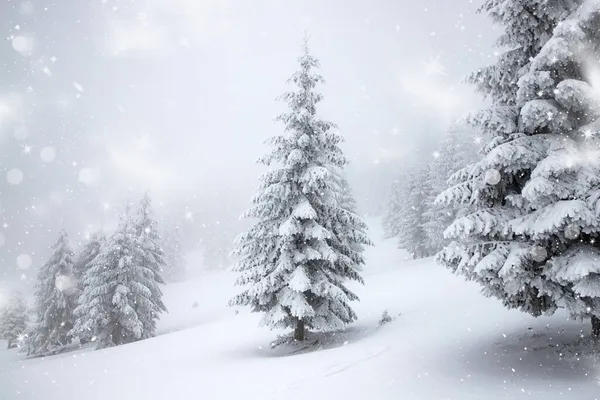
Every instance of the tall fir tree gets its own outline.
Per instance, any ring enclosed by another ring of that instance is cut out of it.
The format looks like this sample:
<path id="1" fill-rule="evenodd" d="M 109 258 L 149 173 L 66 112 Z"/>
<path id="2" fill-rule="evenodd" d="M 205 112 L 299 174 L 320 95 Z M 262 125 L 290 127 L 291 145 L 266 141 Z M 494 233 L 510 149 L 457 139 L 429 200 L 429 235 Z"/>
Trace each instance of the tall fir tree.
<path id="1" fill-rule="evenodd" d="M 8 349 L 20 346 L 24 341 L 28 323 L 28 307 L 26 302 L 22 295 L 18 292 L 13 293 L 8 302 L 0 311 L 0 339 L 7 341 L 7 345 Z"/>
<path id="2" fill-rule="evenodd" d="M 439 198 L 446 203 L 472 204 L 474 210 L 453 223 L 447 232 L 456 241 L 439 254 L 439 259 L 452 269 L 482 284 L 487 295 L 500 298 L 507 307 L 520 309 L 535 315 L 552 312 L 558 307 L 566 307 L 575 318 L 591 318 L 594 336 L 600 335 L 600 271 L 598 238 L 600 229 L 600 169 L 598 164 L 599 144 L 596 134 L 600 125 L 599 98 L 588 62 L 599 57 L 600 6 L 597 1 L 488 1 L 486 5 L 501 3 L 505 9 L 526 10 L 520 13 L 504 14 L 505 44 L 511 44 L 510 58 L 504 57 L 493 68 L 497 79 L 481 83 L 481 87 L 493 100 L 492 106 L 475 115 L 471 120 L 490 138 L 482 159 L 454 175 L 453 184 Z M 497 11 L 490 12 L 497 20 Z"/>
<path id="3" fill-rule="evenodd" d="M 299 58 L 300 68 L 290 79 L 297 89 L 281 96 L 291 110 L 277 118 L 286 126 L 283 134 L 270 138 L 267 142 L 273 149 L 258 161 L 268 166 L 279 165 L 263 175 L 259 189 L 252 201 L 253 205 L 243 216 L 259 220 L 252 228 L 237 238 L 235 254 L 240 259 L 231 270 L 240 273 L 235 284 L 247 287 L 229 302 L 231 306 L 249 306 L 253 312 L 265 313 L 261 324 L 274 328 L 293 328 L 295 340 L 305 340 L 305 329 L 320 330 L 333 330 L 341 328 L 355 320 L 356 316 L 349 303 L 359 298 L 344 285 L 347 280 L 362 282 L 359 272 L 363 264 L 362 247 L 370 243 L 365 231 L 365 225 L 353 211 L 342 208 L 339 203 L 339 184 L 335 176 L 337 168 L 343 168 L 347 161 L 340 148 L 341 136 L 333 132 L 334 124 L 320 119 L 316 113 L 316 107 L 323 97 L 314 89 L 324 79 L 315 71 L 320 64 L 305 45 L 303 55 Z"/>
<path id="4" fill-rule="evenodd" d="M 144 324 L 144 329 L 142 335 L 142 339 L 154 336 L 156 328 L 156 323 L 160 314 L 168 311 L 162 300 L 163 294 L 159 285 L 165 284 L 162 274 L 166 266 L 164 258 L 164 253 L 160 245 L 161 238 L 158 232 L 157 223 L 155 219 L 149 195 L 146 193 L 141 200 L 138 209 L 135 224 L 135 228 L 137 243 L 137 255 L 136 264 L 143 267 L 147 270 L 145 274 L 143 284 L 150 290 L 151 294 L 149 299 L 152 307 L 142 303 L 137 311 L 140 314 L 145 314 L 141 319 Z"/>
<path id="5" fill-rule="evenodd" d="M 162 239 L 162 246 L 164 253 L 165 266 L 163 275 L 166 282 L 179 282 L 184 280 L 186 276 L 186 262 L 183 249 L 181 233 L 179 225 L 170 221 L 164 224 Z"/>
<path id="6" fill-rule="evenodd" d="M 36 319 L 34 327 L 28 340 L 28 355 L 43 356 L 53 354 L 58 352 L 71 341 L 70 331 L 73 325 L 73 311 L 76 301 L 76 285 L 72 275 L 73 253 L 68 241 L 68 234 L 64 230 L 59 233 L 57 241 L 52 247 L 52 255 L 38 271 L 35 295 L 35 309 Z"/>
<path id="7" fill-rule="evenodd" d="M 146 249 L 147 241 L 139 232 L 139 226 L 133 222 L 128 205 L 114 234 L 108 238 L 90 267 L 85 273 L 83 294 L 79 299 L 79 305 L 75 311 L 78 318 L 73 331 L 76 336 L 90 337 L 97 343 L 97 348 L 104 348 L 128 343 L 152 336 L 155 323 L 162 309 L 162 301 L 156 299 L 156 294 L 160 292 L 158 288 L 154 269 L 156 265 L 150 266 L 144 263 L 153 255 Z"/>

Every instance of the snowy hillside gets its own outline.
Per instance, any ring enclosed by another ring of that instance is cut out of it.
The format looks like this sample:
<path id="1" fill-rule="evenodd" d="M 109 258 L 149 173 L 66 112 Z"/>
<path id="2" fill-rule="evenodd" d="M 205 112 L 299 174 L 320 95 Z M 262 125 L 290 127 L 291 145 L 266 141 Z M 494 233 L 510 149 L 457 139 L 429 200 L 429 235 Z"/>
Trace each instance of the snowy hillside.
<path id="1" fill-rule="evenodd" d="M 207 274 L 199 280 L 168 286 L 165 298 L 170 314 L 163 318 L 156 338 L 99 351 L 86 349 L 42 359 L 27 359 L 13 351 L 0 350 L 0 399 L 5 400 L 129 399 L 133 400 L 184 399 L 403 399 L 594 399 L 600 397 L 599 371 L 592 359 L 565 349 L 564 343 L 575 343 L 584 325 L 567 321 L 563 314 L 537 320 L 518 312 L 506 311 L 497 301 L 481 297 L 477 286 L 465 283 L 429 259 L 417 261 L 404 260 L 404 254 L 396 249 L 393 241 L 382 241 L 380 232 L 372 232 L 377 245 L 367 252 L 366 286 L 356 289 L 362 300 L 356 307 L 360 320 L 345 332 L 329 337 L 326 349 L 289 355 L 280 347 L 272 349 L 268 346 L 278 333 L 257 328 L 258 317 L 242 310 L 237 314 L 223 305 L 236 290 L 232 287 L 233 275 L 222 273 Z M 386 308 L 395 320 L 379 328 L 377 323 Z"/>

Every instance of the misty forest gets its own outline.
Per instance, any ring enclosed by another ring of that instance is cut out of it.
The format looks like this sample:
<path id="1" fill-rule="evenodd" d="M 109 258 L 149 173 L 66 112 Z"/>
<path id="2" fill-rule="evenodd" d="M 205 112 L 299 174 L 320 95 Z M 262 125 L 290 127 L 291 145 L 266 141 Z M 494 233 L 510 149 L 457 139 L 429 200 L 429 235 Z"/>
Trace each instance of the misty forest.
<path id="1" fill-rule="evenodd" d="M 0 51 L 0 400 L 236 399 L 600 399 L 600 0 L 377 0 L 373 1 L 99 0 L 88 1 L 0 0 L 0 26 L 5 36 Z"/>

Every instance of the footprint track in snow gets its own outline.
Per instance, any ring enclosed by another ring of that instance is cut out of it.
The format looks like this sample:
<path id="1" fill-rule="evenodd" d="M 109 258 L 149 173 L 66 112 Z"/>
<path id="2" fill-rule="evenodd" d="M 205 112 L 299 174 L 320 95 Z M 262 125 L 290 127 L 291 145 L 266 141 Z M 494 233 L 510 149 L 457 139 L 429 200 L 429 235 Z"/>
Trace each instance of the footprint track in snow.
<path id="1" fill-rule="evenodd" d="M 391 348 L 388 346 L 382 347 L 374 353 L 366 357 L 361 358 L 354 361 L 334 365 L 328 368 L 325 373 L 324 377 L 329 377 L 340 373 L 346 370 L 362 363 L 378 357 L 389 350 Z"/>

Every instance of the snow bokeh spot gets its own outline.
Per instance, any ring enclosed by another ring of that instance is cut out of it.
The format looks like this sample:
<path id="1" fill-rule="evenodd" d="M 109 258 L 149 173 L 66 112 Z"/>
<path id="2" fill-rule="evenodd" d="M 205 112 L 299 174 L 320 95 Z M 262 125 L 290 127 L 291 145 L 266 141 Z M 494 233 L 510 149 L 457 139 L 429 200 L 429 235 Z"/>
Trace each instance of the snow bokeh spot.
<path id="1" fill-rule="evenodd" d="M 79 176 L 78 178 L 79 182 L 88 185 L 92 185 L 96 180 L 96 175 L 94 171 L 92 169 L 88 168 L 84 168 L 79 172 Z"/>
<path id="2" fill-rule="evenodd" d="M 48 147 L 45 147 L 41 150 L 40 155 L 41 159 L 45 162 L 53 162 L 56 156 L 56 152 L 55 148 L 51 146 L 46 146 Z"/>
<path id="3" fill-rule="evenodd" d="M 538 262 L 542 262 L 546 260 L 548 255 L 547 251 L 544 247 L 537 245 L 535 245 L 531 250 L 531 256 L 534 261 Z"/>
<path id="4" fill-rule="evenodd" d="M 20 13 L 24 15 L 30 15 L 34 13 L 35 11 L 35 7 L 32 1 L 25 1 L 21 3 L 20 8 Z"/>
<path id="5" fill-rule="evenodd" d="M 23 175 L 22 171 L 16 168 L 12 168 L 14 169 L 11 169 L 7 172 L 6 177 L 8 183 L 13 185 L 17 185 L 21 183 L 23 180 Z"/>
<path id="6" fill-rule="evenodd" d="M 496 185 L 500 182 L 501 178 L 501 173 L 496 169 L 491 169 L 487 170 L 485 176 L 485 180 L 488 185 Z"/>
<path id="7" fill-rule="evenodd" d="M 22 125 L 18 125 L 14 130 L 13 135 L 17 140 L 26 140 L 29 136 L 29 132 L 26 126 Z"/>
<path id="8" fill-rule="evenodd" d="M 19 53 L 24 56 L 31 56 L 33 53 L 35 42 L 33 38 L 29 36 L 17 36 L 13 37 L 12 41 L 12 45 L 13 49 Z"/>
<path id="9" fill-rule="evenodd" d="M 570 224 L 565 227 L 564 234 L 565 238 L 570 240 L 574 240 L 578 238 L 580 234 L 580 227 L 576 225 Z"/>
<path id="10" fill-rule="evenodd" d="M 81 93 L 84 93 L 84 89 L 82 85 L 77 82 L 73 82 L 73 85 L 76 90 Z"/>
<path id="11" fill-rule="evenodd" d="M 55 285 L 58 290 L 62 292 L 63 291 L 67 291 L 72 289 L 75 287 L 75 283 L 73 279 L 69 276 L 65 275 L 57 275 L 55 279 Z"/>
<path id="12" fill-rule="evenodd" d="M 29 255 L 25 254 L 22 254 L 17 257 L 16 261 L 17 263 L 17 267 L 22 270 L 26 270 L 30 268 L 32 264 L 32 259 Z"/>

